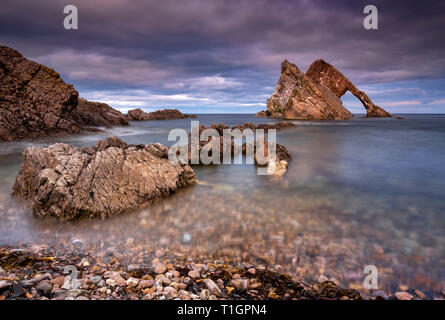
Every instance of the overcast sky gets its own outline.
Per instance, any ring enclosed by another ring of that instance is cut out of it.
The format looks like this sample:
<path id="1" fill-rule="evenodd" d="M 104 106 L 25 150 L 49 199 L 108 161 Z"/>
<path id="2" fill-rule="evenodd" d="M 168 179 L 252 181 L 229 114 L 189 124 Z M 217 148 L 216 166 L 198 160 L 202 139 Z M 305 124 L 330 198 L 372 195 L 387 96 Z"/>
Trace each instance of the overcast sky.
<path id="1" fill-rule="evenodd" d="M 252 113 L 265 108 L 266 98 L 271 95 L 279 77 L 281 60 L 287 59 L 305 71 L 312 61 L 322 58 L 337 67 L 361 89 L 366 91 L 375 103 L 393 113 L 445 113 L 445 0 L 429 1 L 354 0 L 346 1 L 318 0 L 288 1 L 236 0 L 213 1 L 207 0 L 144 1 L 132 0 L 66 1 L 44 0 L 34 1 L 2 0 L 0 11 L 0 44 L 9 46 L 21 52 L 25 57 L 54 68 L 66 82 L 72 83 L 82 96 L 90 100 L 103 101 L 123 111 L 140 106 L 147 111 L 173 106 L 184 112 L 197 113 Z M 375 4 L 379 10 L 379 30 L 364 30 L 363 25 L 363 10 L 366 4 Z M 63 26 L 63 7 L 68 4 L 75 4 L 79 11 L 79 30 L 65 30 Z M 345 106 L 355 113 L 363 113 L 364 109 L 356 99 L 348 95 L 343 98 Z"/>

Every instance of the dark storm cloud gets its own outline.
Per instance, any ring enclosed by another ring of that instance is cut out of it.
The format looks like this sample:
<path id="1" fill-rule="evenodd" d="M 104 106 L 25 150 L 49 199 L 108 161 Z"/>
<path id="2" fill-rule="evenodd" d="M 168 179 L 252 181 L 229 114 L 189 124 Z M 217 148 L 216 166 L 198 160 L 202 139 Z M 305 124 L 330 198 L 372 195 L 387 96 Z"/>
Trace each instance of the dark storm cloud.
<path id="1" fill-rule="evenodd" d="M 0 15 L 0 41 L 20 51 L 26 56 L 54 67 L 78 88 L 110 94 L 110 90 L 131 90 L 144 88 L 146 95 L 152 94 L 154 98 L 145 102 L 168 101 L 168 95 L 176 95 L 185 104 L 239 104 L 264 103 L 267 95 L 272 91 L 279 73 L 279 64 L 285 58 L 294 62 L 304 71 L 313 60 L 321 57 L 335 65 L 353 80 L 363 85 L 408 80 L 445 78 L 445 47 L 444 43 L 445 10 L 444 1 L 330 1 L 326 0 L 298 1 L 190 1 L 126 1 L 122 0 L 84 1 L 68 1 L 79 8 L 79 31 L 67 31 L 62 28 L 64 1 L 20 1 L 3 0 Z M 368 3 L 379 7 L 379 31 L 368 31 L 363 28 L 363 9 Z"/>

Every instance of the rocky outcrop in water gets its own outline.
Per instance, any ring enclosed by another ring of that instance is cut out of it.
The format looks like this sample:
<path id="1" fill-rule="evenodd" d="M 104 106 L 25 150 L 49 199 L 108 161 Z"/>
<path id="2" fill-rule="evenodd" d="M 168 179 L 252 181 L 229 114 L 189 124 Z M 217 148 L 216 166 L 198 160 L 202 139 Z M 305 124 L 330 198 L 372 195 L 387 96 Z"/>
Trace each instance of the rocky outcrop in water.
<path id="1" fill-rule="evenodd" d="M 128 110 L 127 117 L 129 121 L 137 121 L 160 120 L 171 120 L 187 118 L 197 118 L 193 115 L 186 115 L 182 113 L 176 109 L 168 109 L 158 110 L 153 112 L 147 113 L 140 109 Z"/>
<path id="2" fill-rule="evenodd" d="M 254 160 L 256 165 L 268 167 L 269 173 L 271 176 L 280 177 L 286 173 L 288 163 L 291 159 L 290 153 L 288 151 L 283 145 L 275 144 L 276 152 L 276 160 L 274 166 L 268 163 L 261 165 L 256 157 L 257 148 L 261 148 L 262 154 L 267 158 L 269 154 L 269 147 L 266 137 L 264 141 L 262 141 L 263 146 L 259 146 L 255 140 L 253 146 L 251 146 L 255 156 Z M 219 134 L 215 143 L 219 144 L 220 160 L 222 164 L 223 158 L 223 152 L 231 152 L 234 156 L 238 151 L 246 155 L 248 146 L 245 142 L 242 146 L 236 146 L 233 139 L 226 146 L 224 143 L 224 130 L 231 129 L 222 123 L 219 124 L 213 124 L 209 126 L 199 125 L 199 137 L 203 131 L 207 129 L 213 129 Z M 292 122 L 277 122 L 279 123 L 265 124 L 261 124 L 245 123 L 234 127 L 230 130 L 237 129 L 241 131 L 245 129 L 251 129 L 255 133 L 255 129 L 263 129 L 266 134 L 270 128 L 271 129 L 282 130 L 287 128 L 296 127 Z M 200 154 L 203 148 L 212 142 L 213 137 L 209 137 L 207 141 L 199 141 L 198 152 Z M 189 135 L 188 156 L 188 163 L 192 163 L 191 140 L 191 135 Z"/>
<path id="3" fill-rule="evenodd" d="M 361 101 L 367 112 L 367 117 L 392 117 L 392 115 L 380 107 L 375 105 L 371 100 L 364 92 L 359 90 L 352 82 L 337 69 L 335 67 L 321 59 L 320 59 L 313 62 L 306 72 L 306 75 L 316 82 L 328 88 L 339 98 L 345 94 L 348 90 Z"/>
<path id="4" fill-rule="evenodd" d="M 107 127 L 107 128 L 115 126 L 125 126 L 129 124 L 126 116 L 119 111 L 114 109 L 107 104 L 98 102 L 93 102 L 85 100 L 86 99 L 79 98 L 77 107 L 73 112 L 73 116 L 75 121 L 80 124 L 84 126 L 96 126 Z"/>
<path id="5" fill-rule="evenodd" d="M 241 125 L 236 126 L 232 127 L 232 131 L 234 129 L 238 129 L 243 130 L 248 128 L 254 130 L 258 129 L 262 129 L 266 132 L 270 129 L 281 130 L 294 127 L 297 127 L 294 123 L 285 121 L 286 122 L 280 122 L 264 124 L 255 124 L 248 122 L 244 123 Z"/>
<path id="6" fill-rule="evenodd" d="M 78 100 L 79 95 L 72 85 L 66 84 L 57 72 L 52 69 L 24 58 L 19 52 L 8 47 L 0 46 L 0 141 L 8 141 L 21 138 L 32 137 L 56 133 L 77 133 L 85 126 L 96 126 L 125 124 L 122 120 L 123 115 L 119 116 L 119 112 L 108 107 L 91 104 L 82 99 Z M 77 111 L 78 104 L 80 107 Z"/>
<path id="7" fill-rule="evenodd" d="M 288 119 L 337 119 L 335 120 L 349 119 L 352 115 L 347 109 L 343 107 L 341 100 L 336 96 L 326 87 L 317 83 L 301 71 L 300 71 L 296 65 L 284 60 L 281 65 L 281 75 L 277 85 L 273 94 L 267 101 L 267 109 L 264 113 L 260 113 L 259 116 L 263 115 Z"/>
<path id="8" fill-rule="evenodd" d="M 286 60 L 282 62 L 280 78 L 273 94 L 267 101 L 267 110 L 257 112 L 256 117 L 275 117 L 289 119 L 304 119 L 321 120 L 325 119 L 340 120 L 350 119 L 352 115 L 343 105 L 339 98 L 345 94 L 348 90 L 362 102 L 367 112 L 367 117 L 392 117 L 392 115 L 374 104 L 368 96 L 362 91 L 356 88 L 354 84 L 333 66 L 320 59 L 313 62 L 305 74 L 298 69 L 294 64 L 290 63 Z"/>
<path id="9" fill-rule="evenodd" d="M 23 161 L 13 187 L 13 194 L 31 201 L 33 205 L 33 213 L 38 216 L 52 216 L 63 220 L 67 220 L 81 217 L 105 217 L 140 207 L 159 198 L 167 196 L 178 189 L 197 182 L 193 171 L 188 165 L 172 164 L 168 159 L 168 149 L 161 144 L 139 145 L 128 145 L 117 137 L 100 141 L 93 147 L 80 149 L 76 147 L 61 143 L 54 144 L 46 148 L 38 147 L 28 147 L 23 154 Z"/>

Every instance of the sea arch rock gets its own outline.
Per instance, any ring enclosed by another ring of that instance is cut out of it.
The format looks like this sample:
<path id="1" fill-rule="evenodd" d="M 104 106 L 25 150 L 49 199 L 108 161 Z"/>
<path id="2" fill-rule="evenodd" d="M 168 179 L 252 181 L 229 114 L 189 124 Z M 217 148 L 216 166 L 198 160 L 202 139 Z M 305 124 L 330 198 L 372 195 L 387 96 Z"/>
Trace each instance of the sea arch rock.
<path id="1" fill-rule="evenodd" d="M 307 76 L 317 83 L 326 87 L 329 89 L 339 98 L 349 91 L 361 101 L 367 112 L 367 117 L 392 117 L 393 115 L 373 103 L 371 99 L 364 92 L 359 90 L 348 78 L 332 65 L 321 59 L 318 59 L 312 63 L 306 72 Z"/>
<path id="2" fill-rule="evenodd" d="M 281 74 L 273 94 L 267 101 L 267 109 L 265 113 L 266 116 L 276 117 L 288 119 L 309 119 L 314 120 L 325 119 L 346 120 L 353 116 L 343 105 L 340 99 L 326 87 L 314 81 L 303 72 L 294 64 L 284 60 L 281 65 Z M 261 112 L 258 116 L 262 116 Z"/>

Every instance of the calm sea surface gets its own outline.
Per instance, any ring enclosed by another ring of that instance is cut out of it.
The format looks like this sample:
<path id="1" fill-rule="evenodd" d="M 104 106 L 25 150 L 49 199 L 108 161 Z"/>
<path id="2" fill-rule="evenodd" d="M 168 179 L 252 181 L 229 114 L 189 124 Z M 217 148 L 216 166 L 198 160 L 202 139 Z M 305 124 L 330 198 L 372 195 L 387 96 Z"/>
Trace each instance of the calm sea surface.
<path id="1" fill-rule="evenodd" d="M 287 174 L 280 183 L 270 181 L 268 177 L 257 175 L 253 165 L 227 165 L 193 167 L 201 183 L 181 191 L 170 197 L 145 209 L 104 220 L 84 221 L 64 223 L 37 219 L 18 201 L 10 196 L 10 191 L 21 161 L 21 152 L 30 145 L 46 145 L 56 142 L 64 142 L 79 146 L 90 146 L 107 136 L 115 135 L 130 143 L 138 144 L 156 142 L 171 145 L 167 140 L 169 130 L 176 128 L 190 129 L 190 119 L 162 121 L 132 122 L 130 127 L 109 129 L 102 133 L 75 136 L 58 140 L 50 139 L 4 143 L 0 143 L 0 245 L 18 246 L 22 243 L 47 244 L 79 238 L 85 241 L 102 241 L 113 247 L 135 242 L 146 246 L 196 255 L 226 256 L 240 262 L 246 260 L 258 264 L 267 264 L 312 282 L 321 274 L 334 279 L 343 285 L 360 289 L 363 278 L 363 267 L 374 264 L 379 270 L 379 286 L 389 292 L 403 286 L 421 289 L 434 295 L 445 287 L 445 115 L 403 115 L 404 119 L 367 119 L 358 115 L 349 121 L 295 121 L 298 127 L 277 133 L 277 142 L 287 147 L 292 157 Z M 252 115 L 197 115 L 201 124 L 222 123 L 231 126 L 245 122 L 266 123 L 275 120 L 256 118 Z"/>

